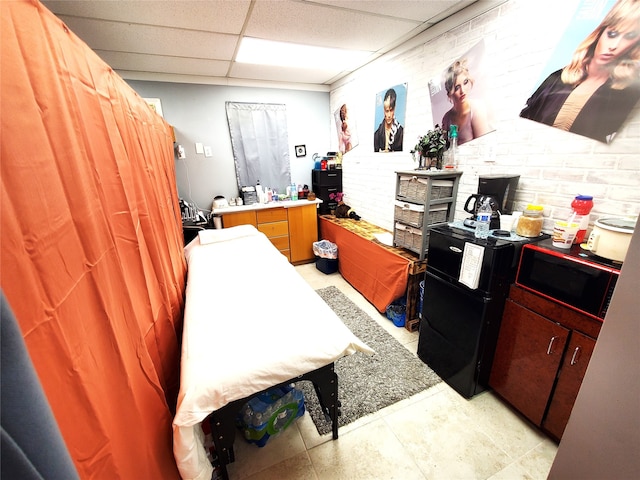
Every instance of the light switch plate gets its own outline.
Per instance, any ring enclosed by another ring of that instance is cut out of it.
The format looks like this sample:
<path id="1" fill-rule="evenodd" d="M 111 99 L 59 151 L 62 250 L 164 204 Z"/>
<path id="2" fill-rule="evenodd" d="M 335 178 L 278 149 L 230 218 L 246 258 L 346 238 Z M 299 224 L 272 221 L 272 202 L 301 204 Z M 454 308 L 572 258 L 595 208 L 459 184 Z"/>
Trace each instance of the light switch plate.
<path id="1" fill-rule="evenodd" d="M 197 154 L 202 154 L 204 153 L 203 144 L 201 143 L 195 143 L 195 149 Z"/>
<path id="2" fill-rule="evenodd" d="M 204 150 L 205 157 L 212 157 L 212 147 L 210 146 L 206 146 L 205 145 Z"/>

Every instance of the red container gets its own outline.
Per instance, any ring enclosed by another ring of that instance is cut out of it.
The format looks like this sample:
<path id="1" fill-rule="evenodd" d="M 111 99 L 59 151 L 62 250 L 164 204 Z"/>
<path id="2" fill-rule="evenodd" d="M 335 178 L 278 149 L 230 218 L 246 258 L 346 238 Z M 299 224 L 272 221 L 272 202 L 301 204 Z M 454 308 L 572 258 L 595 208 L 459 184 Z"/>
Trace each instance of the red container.
<path id="1" fill-rule="evenodd" d="M 589 215 L 593 205 L 593 197 L 586 195 L 577 195 L 571 203 L 572 210 L 576 213 L 576 218 L 579 219 L 580 226 L 578 231 L 574 240 L 574 244 L 579 244 L 584 241 L 589 222 Z"/>

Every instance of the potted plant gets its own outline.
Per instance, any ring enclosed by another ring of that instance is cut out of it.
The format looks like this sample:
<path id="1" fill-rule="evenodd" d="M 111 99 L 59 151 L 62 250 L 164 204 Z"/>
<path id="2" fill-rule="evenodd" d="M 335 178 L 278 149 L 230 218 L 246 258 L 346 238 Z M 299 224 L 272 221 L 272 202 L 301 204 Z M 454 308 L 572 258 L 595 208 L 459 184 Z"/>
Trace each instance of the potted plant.
<path id="1" fill-rule="evenodd" d="M 344 193 L 342 192 L 337 192 L 333 193 L 333 192 L 329 194 L 329 199 L 331 200 L 335 200 L 338 204 L 342 204 L 343 202 Z"/>
<path id="2" fill-rule="evenodd" d="M 342 192 L 332 192 L 330 193 L 329 194 L 329 199 L 337 202 L 337 206 L 339 206 L 343 204 L 344 193 Z M 333 208 L 329 211 L 331 215 L 335 215 L 336 211 L 337 210 Z"/>
<path id="3" fill-rule="evenodd" d="M 419 156 L 419 169 L 426 169 L 433 166 L 441 170 L 443 161 L 444 153 L 449 146 L 448 135 L 437 123 L 434 129 L 429 131 L 424 135 L 418 137 L 418 141 L 414 148 L 410 152 L 415 162 L 416 159 L 416 152 Z M 427 165 L 425 159 L 431 159 Z"/>

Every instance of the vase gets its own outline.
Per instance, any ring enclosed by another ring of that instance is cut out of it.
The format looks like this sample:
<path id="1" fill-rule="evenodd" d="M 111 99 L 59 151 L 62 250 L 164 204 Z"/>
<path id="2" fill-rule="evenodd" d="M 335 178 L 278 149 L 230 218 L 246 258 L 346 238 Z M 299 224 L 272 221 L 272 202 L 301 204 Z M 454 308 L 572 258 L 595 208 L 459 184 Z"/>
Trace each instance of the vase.
<path id="1" fill-rule="evenodd" d="M 443 157 L 441 156 L 436 159 L 436 165 L 435 165 L 437 170 L 442 170 L 443 168 Z"/>
<path id="2" fill-rule="evenodd" d="M 417 169 L 418 170 L 425 170 L 427 167 L 428 169 L 427 163 L 427 159 L 425 156 L 421 155 L 419 157 L 419 165 Z"/>

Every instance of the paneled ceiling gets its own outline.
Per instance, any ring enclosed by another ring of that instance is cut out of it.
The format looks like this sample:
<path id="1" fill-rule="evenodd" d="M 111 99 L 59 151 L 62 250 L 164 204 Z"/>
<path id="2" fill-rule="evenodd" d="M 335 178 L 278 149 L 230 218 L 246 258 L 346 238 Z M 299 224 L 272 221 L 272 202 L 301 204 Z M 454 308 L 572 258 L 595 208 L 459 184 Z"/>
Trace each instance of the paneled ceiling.
<path id="1" fill-rule="evenodd" d="M 443 20 L 473 4 L 484 4 L 488 10 L 500 2 L 484 0 L 383 0 L 178 0 L 170 1 L 148 0 L 42 0 L 43 4 L 54 13 L 97 54 L 124 78 L 153 79 L 179 82 L 195 78 L 206 79 L 211 82 L 228 84 L 254 81 L 328 86 L 356 69 L 390 51 Z M 363 63 L 353 65 L 347 70 L 332 68 L 305 69 L 276 67 L 238 63 L 235 59 L 240 41 L 244 36 L 316 46 L 364 50 L 371 54 Z"/>

